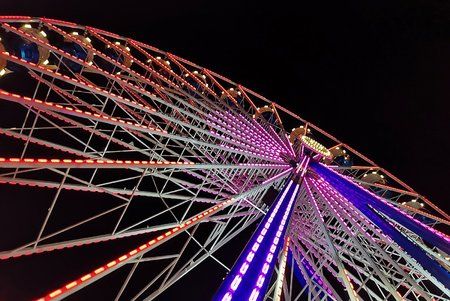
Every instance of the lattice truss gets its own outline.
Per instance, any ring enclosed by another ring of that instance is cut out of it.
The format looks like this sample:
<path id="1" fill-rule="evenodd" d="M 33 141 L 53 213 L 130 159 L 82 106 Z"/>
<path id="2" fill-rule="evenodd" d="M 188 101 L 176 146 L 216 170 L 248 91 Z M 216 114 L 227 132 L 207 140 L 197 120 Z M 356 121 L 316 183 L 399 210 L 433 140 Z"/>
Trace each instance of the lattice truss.
<path id="1" fill-rule="evenodd" d="M 21 234 L 1 242 L 0 261 L 8 261 L 26 255 L 39 257 L 39 253 L 134 237 L 145 242 L 114 259 L 101 257 L 91 272 L 72 280 L 60 275 L 60 288 L 47 287 L 42 293 L 49 292 L 42 300 L 62 299 L 105 278 L 116 270 L 127 269 L 113 297 L 117 300 L 152 300 L 209 257 L 227 272 L 231 267 L 214 254 L 236 236 L 257 222 L 266 212 L 271 203 L 267 198 L 269 190 L 279 190 L 298 162 L 306 155 L 300 137 L 307 135 L 324 144 L 332 154 L 331 158 L 317 159 L 324 165 L 429 227 L 448 227 L 450 218 L 445 212 L 394 176 L 346 144 L 281 106 L 224 77 L 181 58 L 138 41 L 94 28 L 46 18 L 0 17 L 0 115 L 0 197 L 3 208 L 33 208 L 37 217 L 30 220 L 9 209 L 0 212 L 5 217 L 15 215 L 9 226 L 25 225 Z M 310 169 L 302 183 L 288 233 L 290 242 L 279 255 L 283 268 L 277 265 L 276 271 L 285 273 L 283 284 L 276 289 L 275 275 L 266 296 L 271 299 L 281 292 L 284 299 L 383 300 L 449 300 L 448 288 L 424 269 L 405 251 L 327 182 Z M 449 268 L 448 255 L 392 219 L 382 217 L 443 266 Z M 298 268 L 307 283 L 300 287 L 293 275 Z M 130 285 L 143 274 L 148 281 L 138 288 Z M 284 129 L 288 126 L 295 127 L 290 133 Z"/>

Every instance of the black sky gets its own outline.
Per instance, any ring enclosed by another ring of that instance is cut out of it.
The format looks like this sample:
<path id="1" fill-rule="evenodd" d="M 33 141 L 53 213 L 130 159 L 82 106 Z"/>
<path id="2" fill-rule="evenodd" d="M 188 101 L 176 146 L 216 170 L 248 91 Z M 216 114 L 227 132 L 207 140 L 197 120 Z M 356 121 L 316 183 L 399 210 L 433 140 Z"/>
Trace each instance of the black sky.
<path id="1" fill-rule="evenodd" d="M 137 39 L 190 60 L 227 77 L 279 103 L 326 130 L 363 153 L 448 211 L 450 190 L 449 180 L 450 127 L 450 3 L 446 1 L 416 0 L 300 1 L 263 3 L 259 1 L 116 1 L 41 1 L 8 0 L 1 4 L 1 14 L 13 15 L 45 16 L 97 27 Z"/>
<path id="2" fill-rule="evenodd" d="M 405 1 L 392 0 L 360 1 L 273 1 L 266 3 L 259 1 L 116 1 L 17 1 L 2 2 L 2 13 L 52 17 L 101 28 L 140 40 L 188 59 L 244 85 L 281 104 L 323 128 L 357 149 L 410 184 L 419 192 L 448 208 L 447 197 L 450 193 L 448 156 L 450 152 L 450 4 L 446 1 L 413 0 Z"/>

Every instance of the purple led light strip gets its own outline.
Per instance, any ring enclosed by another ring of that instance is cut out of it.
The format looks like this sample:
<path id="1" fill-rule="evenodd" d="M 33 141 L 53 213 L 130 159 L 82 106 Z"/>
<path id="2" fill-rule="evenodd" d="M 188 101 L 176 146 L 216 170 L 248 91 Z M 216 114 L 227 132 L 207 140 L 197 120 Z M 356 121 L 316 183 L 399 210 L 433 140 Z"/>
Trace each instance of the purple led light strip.
<path id="1" fill-rule="evenodd" d="M 295 200 L 300 186 L 297 183 L 293 193 L 292 194 L 288 205 L 285 211 L 277 232 L 271 246 L 265 262 L 258 277 L 258 279 L 254 287 L 250 296 L 249 301 L 257 301 L 261 289 L 267 276 L 267 271 L 268 273 L 269 266 L 275 255 L 275 251 L 282 240 L 281 236 L 283 232 L 290 214 L 291 207 L 292 207 Z"/>
<path id="2" fill-rule="evenodd" d="M 245 139 L 249 139 L 253 142 L 260 143 L 265 146 L 271 148 L 275 148 L 281 151 L 281 148 L 277 145 L 268 140 L 267 137 L 261 137 L 258 132 L 251 130 L 251 128 L 245 125 L 238 121 L 229 121 L 234 124 L 231 126 L 226 122 L 219 120 L 215 117 L 210 116 L 210 118 L 216 120 L 216 122 L 207 120 L 207 122 L 220 129 L 233 135 L 236 135 Z M 240 126 L 239 131 L 235 126 Z"/>
<path id="3" fill-rule="evenodd" d="M 286 170 L 281 173 L 277 174 L 274 176 L 262 182 L 262 185 L 264 185 L 272 181 L 277 178 L 281 178 L 285 176 L 287 174 L 292 171 L 293 168 L 291 166 L 290 168 Z"/>
<path id="4" fill-rule="evenodd" d="M 357 293 L 354 288 L 350 278 L 342 262 L 338 261 L 337 263 L 336 261 L 337 266 L 342 277 L 341 278 L 343 281 L 344 285 L 347 290 L 348 291 L 352 293 L 352 295 L 349 295 L 351 300 L 358 300 L 360 299 Z M 308 182 L 308 179 L 305 179 L 305 184 L 310 197 L 311 202 L 312 202 L 316 210 L 317 216 L 319 217 L 322 224 L 325 224 L 323 216 L 314 197 L 310 186 Z"/>
<path id="5" fill-rule="evenodd" d="M 384 199 L 375 194 L 371 191 L 367 189 L 363 188 L 364 190 L 377 199 L 398 212 L 404 216 L 417 223 L 426 228 L 430 231 L 443 238 L 448 242 L 450 242 L 450 237 L 443 233 L 419 221 L 390 203 L 388 202 Z M 329 168 L 322 164 L 325 167 L 330 171 L 340 176 L 341 177 L 343 177 L 348 181 L 355 185 L 362 187 L 361 185 L 352 181 L 351 178 L 342 175 L 338 173 L 334 170 L 330 168 Z"/>
<path id="6" fill-rule="evenodd" d="M 232 123 L 235 125 L 230 128 L 235 128 L 236 125 L 238 125 L 246 132 L 252 135 L 252 137 L 259 140 L 270 147 L 278 149 L 281 151 L 279 144 L 275 142 L 275 140 L 263 129 L 259 127 L 252 123 L 253 127 L 251 127 L 246 123 L 242 122 L 239 118 L 227 112 L 226 116 L 220 112 L 215 112 L 225 120 L 222 120 L 215 116 L 208 114 L 210 118 L 222 123 L 222 124 L 227 125 L 229 129 L 227 121 Z"/>
<path id="7" fill-rule="evenodd" d="M 230 301 L 233 297 L 252 301 L 259 300 L 262 296 L 261 292 L 267 288 L 266 278 L 272 274 L 274 263 L 281 245 L 284 240 L 284 236 L 294 203 L 296 199 L 300 186 L 298 180 L 304 176 L 306 172 L 306 168 L 311 158 L 305 156 L 294 172 L 293 179 L 289 181 L 283 189 L 280 196 L 272 208 L 270 214 L 266 216 L 263 222 L 253 236 L 251 243 L 247 246 L 230 275 L 229 279 L 226 279 L 215 300 L 226 301 Z M 285 199 L 290 191 L 289 199 Z M 244 282 L 246 287 L 241 287 Z M 292 167 L 287 170 L 292 170 Z M 275 220 L 277 221 L 274 225 Z"/>
<path id="8" fill-rule="evenodd" d="M 258 251 L 260 244 L 263 240 L 268 230 L 269 229 L 274 218 L 285 198 L 290 188 L 293 183 L 292 179 L 288 184 L 282 195 L 276 205 L 270 216 L 266 222 L 263 229 L 262 228 L 260 232 L 256 241 L 253 245 L 251 249 L 246 255 L 246 260 L 244 261 L 239 269 L 239 273 L 235 276 L 229 287 L 228 292 L 223 296 L 222 301 L 230 301 L 234 292 L 236 291 L 239 286 L 251 263 L 255 255 Z"/>
<path id="9" fill-rule="evenodd" d="M 267 133 L 259 129 L 256 133 L 254 129 L 245 124 L 240 120 L 236 116 L 227 114 L 232 117 L 228 117 L 221 113 L 215 112 L 223 118 L 235 124 L 237 123 L 244 127 L 242 131 L 238 132 L 234 131 L 230 131 L 230 127 L 227 122 L 219 119 L 218 117 L 214 116 L 210 113 L 208 115 L 209 118 L 226 125 L 226 127 L 219 125 L 208 120 L 207 119 L 208 123 L 211 123 L 217 127 L 221 130 L 228 133 L 233 136 L 238 137 L 245 141 L 249 137 L 251 141 L 257 140 L 261 143 L 267 145 L 258 149 L 241 141 L 237 141 L 236 139 L 227 137 L 226 136 L 215 131 L 209 131 L 214 135 L 238 144 L 248 148 L 256 150 L 261 156 L 272 159 L 281 160 L 281 158 L 275 156 L 275 150 L 281 151 L 280 145 L 272 139 L 267 139 L 269 138 Z M 263 154 L 264 152 L 273 154 L 272 156 L 268 156 Z M 256 155 L 256 152 L 252 151 L 245 151 L 247 152 Z"/>
<path id="10" fill-rule="evenodd" d="M 370 226 L 372 231 L 373 231 L 378 235 L 391 243 L 395 242 L 391 238 L 380 231 L 380 229 L 373 224 L 358 210 L 345 198 L 341 195 L 335 190 L 325 181 L 319 177 L 317 180 L 311 177 L 311 181 L 315 184 L 315 187 L 331 198 L 334 202 L 342 211 L 346 213 L 346 216 L 352 220 L 358 228 L 362 230 L 359 225 L 359 223 L 350 215 L 352 214 L 356 215 L 364 224 Z M 345 203 L 345 206 L 340 205 Z"/>

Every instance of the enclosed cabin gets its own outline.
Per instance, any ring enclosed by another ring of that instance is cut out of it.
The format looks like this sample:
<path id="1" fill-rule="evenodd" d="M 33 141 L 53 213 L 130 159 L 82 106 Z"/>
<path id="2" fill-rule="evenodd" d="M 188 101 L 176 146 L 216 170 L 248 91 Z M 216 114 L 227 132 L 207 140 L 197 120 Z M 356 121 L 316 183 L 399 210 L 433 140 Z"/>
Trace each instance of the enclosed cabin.
<path id="1" fill-rule="evenodd" d="M 350 167 L 353 165 L 353 161 L 351 157 L 345 149 L 340 146 L 336 146 L 329 149 L 332 155 L 332 158 L 328 159 L 324 159 L 324 163 L 328 165 L 337 165 L 341 167 Z"/>
<path id="2" fill-rule="evenodd" d="M 429 213 L 429 210 L 425 207 L 425 203 L 421 200 L 416 198 L 411 198 L 411 196 L 407 196 L 405 195 L 399 199 L 399 203 L 406 207 L 406 211 L 410 211 L 410 212 L 416 219 L 425 224 L 430 225 L 434 224 L 435 222 L 434 220 L 426 216 L 427 213 Z M 426 213 L 424 214 L 417 213 L 417 210 L 421 210 L 419 211 Z M 414 210 L 409 210 L 407 209 L 411 208 Z"/>
<path id="3" fill-rule="evenodd" d="M 35 42 L 33 42 L 33 38 L 44 43 L 48 43 L 47 34 L 45 31 L 34 27 L 30 24 L 24 24 L 18 29 L 31 37 L 24 37 L 12 32 L 7 33 L 2 44 L 1 42 L 0 50 L 6 51 L 19 58 L 27 62 L 42 66 L 48 66 L 49 64 L 50 51 L 46 48 L 39 45 Z M 26 70 L 27 69 L 13 62 L 8 61 L 2 69 L 4 74 L 10 71 L 15 71 L 17 72 Z M 0 62 L 0 67 L 6 63 Z"/>
<path id="4" fill-rule="evenodd" d="M 1 57 L 0 58 L 0 77 L 1 77 L 10 72 L 7 68 L 7 63 L 8 63 L 6 59 Z M 0 52 L 4 52 L 6 51 L 4 46 L 2 42 L 2 40 L 0 37 Z"/>
<path id="5" fill-rule="evenodd" d="M 130 53 L 130 49 L 128 46 L 124 45 L 119 41 L 114 42 L 115 47 L 111 47 L 108 43 L 105 46 L 104 54 L 110 59 L 106 60 L 102 58 L 96 58 L 96 62 L 100 68 L 104 70 L 109 73 L 120 75 L 123 71 L 123 68 L 130 68 L 133 62 L 131 58 L 125 54 Z M 120 64 L 121 66 L 117 66 Z"/>
<path id="6" fill-rule="evenodd" d="M 184 74 L 184 78 L 190 85 L 194 87 L 195 91 L 192 90 L 192 87 L 189 87 L 183 83 L 182 84 L 182 85 L 191 96 L 196 96 L 197 92 L 203 94 L 205 93 L 205 87 L 209 87 L 209 86 L 206 79 L 206 75 L 196 70 L 192 72 Z"/>
<path id="7" fill-rule="evenodd" d="M 384 175 L 381 174 L 377 171 L 370 171 L 362 175 L 361 179 L 363 183 L 362 184 L 363 187 L 386 199 L 390 198 L 392 194 L 392 192 L 382 187 L 376 185 L 386 185 L 387 181 Z"/>
<path id="8" fill-rule="evenodd" d="M 159 74 L 167 78 L 170 78 L 171 74 L 171 70 L 172 70 L 170 61 L 161 57 L 162 56 L 157 56 L 156 58 L 156 62 L 151 60 L 152 59 L 148 59 L 147 62 L 152 68 L 154 70 Z"/>
<path id="9" fill-rule="evenodd" d="M 409 200 L 401 202 L 401 204 L 415 209 L 420 210 L 424 209 L 425 204 L 416 198 L 414 198 Z"/>
<path id="10" fill-rule="evenodd" d="M 220 97 L 220 100 L 228 105 L 233 108 L 241 107 L 242 109 L 244 106 L 244 97 L 241 92 L 241 91 L 238 90 L 233 88 L 229 88 L 226 94 L 223 90 Z"/>
<path id="11" fill-rule="evenodd" d="M 87 49 L 92 46 L 90 38 L 79 34 L 79 33 L 75 31 L 69 34 L 71 38 L 65 38 L 60 48 L 77 59 L 82 61 L 90 65 L 93 63 L 94 55 L 93 51 Z M 63 65 L 75 73 L 80 73 L 83 67 L 82 65 L 74 60 L 64 57 L 62 60 Z"/>
<path id="12" fill-rule="evenodd" d="M 265 105 L 265 106 L 259 108 L 258 107 L 256 112 L 253 117 L 257 120 L 263 120 L 271 125 L 278 127 L 282 126 L 281 125 L 281 120 L 280 120 L 276 111 L 274 107 L 272 106 Z"/>

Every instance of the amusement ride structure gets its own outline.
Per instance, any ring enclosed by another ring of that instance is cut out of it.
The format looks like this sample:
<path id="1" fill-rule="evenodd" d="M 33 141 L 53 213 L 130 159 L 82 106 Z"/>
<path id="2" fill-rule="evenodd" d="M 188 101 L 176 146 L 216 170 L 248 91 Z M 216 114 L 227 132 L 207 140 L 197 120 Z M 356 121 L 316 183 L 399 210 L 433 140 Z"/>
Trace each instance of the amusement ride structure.
<path id="1" fill-rule="evenodd" d="M 227 275 L 212 298 L 216 300 L 450 300 L 450 238 L 445 234 L 450 224 L 449 215 L 396 177 L 346 144 L 289 110 L 222 76 L 179 57 L 138 41 L 95 28 L 53 19 L 3 15 L 1 21 L 0 40 L 0 198 L 3 208 L 21 208 L 32 212 L 32 218 L 6 210 L 0 211 L 0 219 L 10 221 L 9 226 L 21 225 L 17 235 L 1 242 L 0 263 L 17 261 L 26 256 L 31 263 L 43 256 L 96 245 L 136 241 L 133 248 L 111 258 L 96 254 L 96 266 L 74 278 L 62 274 L 34 297 L 39 301 L 73 299 L 84 290 L 95 291 L 95 287 L 115 276 L 120 284 L 107 288 L 112 300 L 153 300 L 207 259 L 214 261 Z M 230 246 L 233 239 L 244 231 L 251 236 L 231 267 L 216 254 Z"/>

